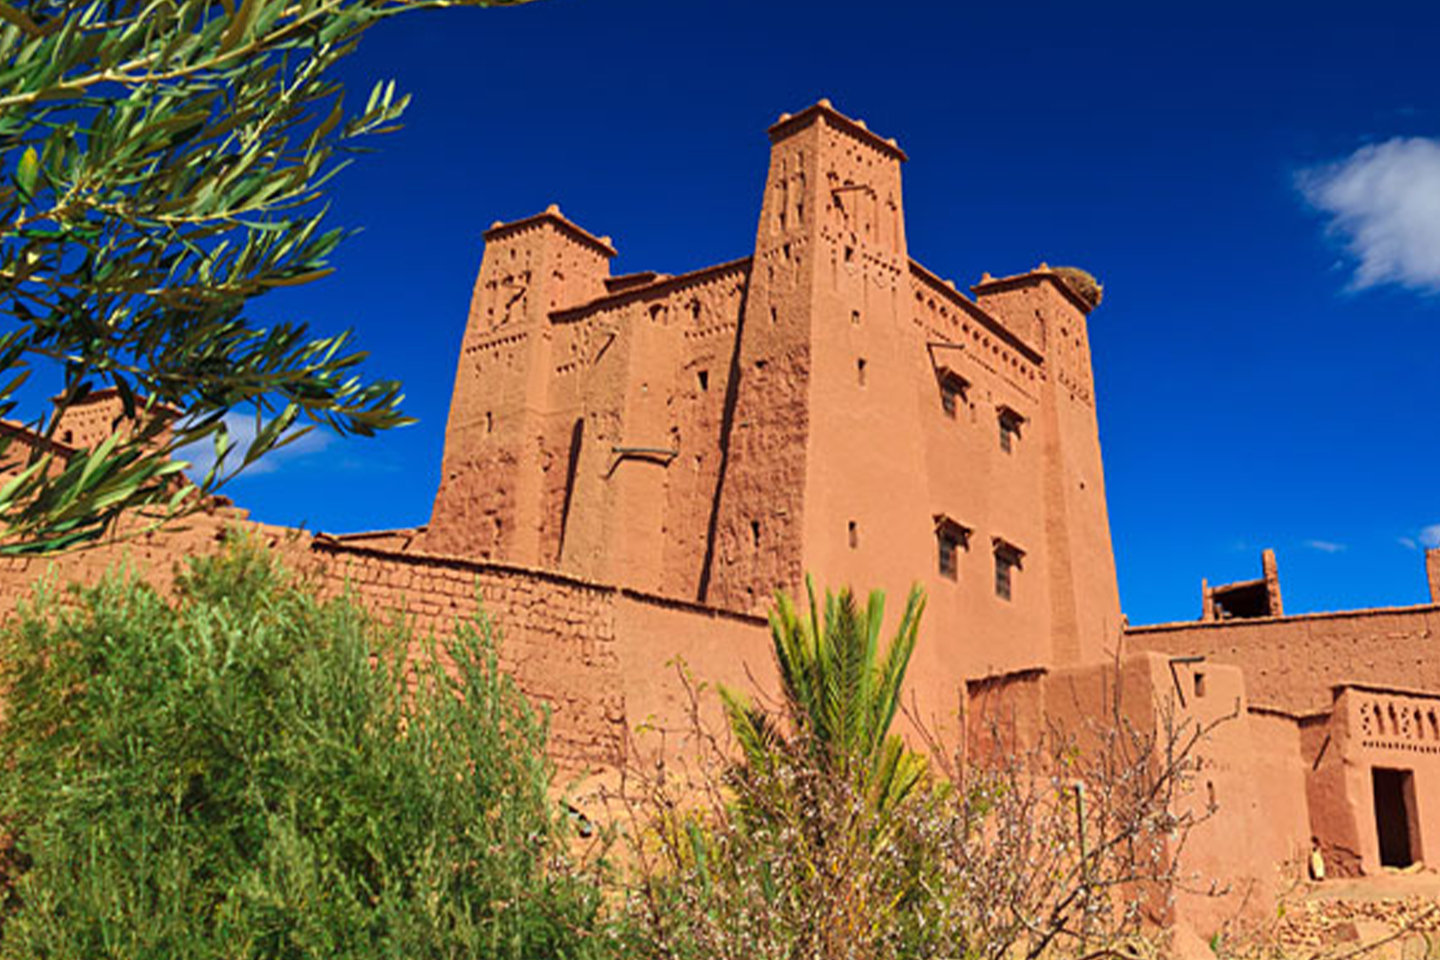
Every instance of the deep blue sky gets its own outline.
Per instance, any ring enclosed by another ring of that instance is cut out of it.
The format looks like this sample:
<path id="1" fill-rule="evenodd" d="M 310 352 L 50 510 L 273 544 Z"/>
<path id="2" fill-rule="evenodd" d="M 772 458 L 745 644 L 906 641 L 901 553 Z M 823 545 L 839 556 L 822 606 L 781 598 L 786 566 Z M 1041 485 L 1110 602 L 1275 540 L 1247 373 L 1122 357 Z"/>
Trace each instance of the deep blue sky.
<path id="1" fill-rule="evenodd" d="M 1258 576 L 1260 546 L 1276 548 L 1289 611 L 1424 602 L 1422 531 L 1440 521 L 1440 376 L 1440 230 L 1386 230 L 1385 207 L 1415 210 L 1440 179 L 1422 157 L 1335 200 L 1366 224 L 1399 281 L 1356 289 L 1345 238 L 1297 185 L 1297 174 L 1398 137 L 1440 137 L 1440 9 L 1428 3 L 872 3 L 729 0 L 542 0 L 524 8 L 450 11 L 401 18 L 370 33 L 343 75 L 361 101 L 374 78 L 393 77 L 416 98 L 405 128 L 341 176 L 334 192 L 336 221 L 365 228 L 336 258 L 336 276 L 260 304 L 260 317 L 300 316 L 324 331 L 354 326 L 376 372 L 404 380 L 416 426 L 376 439 L 310 444 L 230 489 L 260 519 L 335 532 L 425 523 L 434 493 L 457 351 L 485 226 L 557 204 L 586 228 L 617 240 L 616 270 L 682 271 L 749 253 L 766 163 L 768 123 L 823 96 L 907 149 L 905 210 L 911 255 L 956 281 L 1023 270 L 1043 260 L 1089 267 L 1107 286 L 1091 328 L 1110 510 L 1124 607 L 1135 623 L 1197 616 L 1199 583 Z"/>

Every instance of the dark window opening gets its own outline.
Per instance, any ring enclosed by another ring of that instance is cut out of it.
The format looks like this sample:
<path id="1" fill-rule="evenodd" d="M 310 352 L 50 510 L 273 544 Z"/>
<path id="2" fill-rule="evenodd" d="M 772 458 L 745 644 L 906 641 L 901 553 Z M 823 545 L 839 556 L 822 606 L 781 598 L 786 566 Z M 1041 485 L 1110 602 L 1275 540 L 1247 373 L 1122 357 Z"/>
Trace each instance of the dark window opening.
<path id="1" fill-rule="evenodd" d="M 995 587 L 996 595 L 1007 601 L 1012 599 L 1012 564 L 1005 558 L 997 553 L 995 571 Z"/>
<path id="2" fill-rule="evenodd" d="M 1012 452 L 1015 440 L 1019 439 L 1022 425 L 1026 418 L 1018 412 L 1007 406 L 1001 405 L 998 409 L 998 416 L 1000 447 L 1006 453 Z"/>
<path id="3" fill-rule="evenodd" d="M 952 580 L 958 579 L 959 549 L 968 547 L 969 529 L 944 514 L 938 514 L 934 516 L 937 543 L 939 575 Z"/>
<path id="4" fill-rule="evenodd" d="M 961 542 L 956 534 L 947 530 L 943 530 L 937 534 L 939 557 L 939 572 L 941 576 L 954 580 L 958 578 L 958 549 Z"/>
<path id="5" fill-rule="evenodd" d="M 848 542 L 851 549 L 858 548 L 858 527 L 857 522 L 852 520 L 848 522 Z"/>
<path id="6" fill-rule="evenodd" d="M 701 370 L 696 374 L 700 391 L 708 391 L 709 381 L 708 370 Z"/>
<path id="7" fill-rule="evenodd" d="M 68 445 L 73 444 L 73 430 L 66 430 L 63 434 L 63 442 Z"/>
<path id="8" fill-rule="evenodd" d="M 1232 584 L 1214 588 L 1212 594 L 1216 619 L 1236 619 L 1266 617 L 1271 615 L 1269 590 L 1266 581 L 1262 579 Z"/>
<path id="9" fill-rule="evenodd" d="M 1193 676 L 1193 682 L 1194 696 L 1197 698 L 1202 698 L 1206 696 L 1206 675 L 1202 672 L 1196 671 Z"/>
<path id="10" fill-rule="evenodd" d="M 995 563 L 995 591 L 997 596 L 1008 601 L 1013 598 L 1014 580 L 1014 571 L 1021 568 L 1022 550 L 996 537 L 994 557 Z"/>
<path id="11" fill-rule="evenodd" d="M 853 325 L 859 325 L 861 321 L 861 315 L 859 310 L 852 310 L 851 315 L 851 321 Z"/>
<path id="12" fill-rule="evenodd" d="M 751 521 L 750 525 L 752 537 L 752 546 L 758 549 L 760 542 L 760 523 L 757 521 Z"/>
<path id="13" fill-rule="evenodd" d="M 862 387 L 866 385 L 867 361 L 863 358 L 857 359 L 857 379 L 858 385 Z"/>
<path id="14" fill-rule="evenodd" d="M 951 383 L 944 383 L 941 388 L 942 408 L 946 415 L 952 418 L 956 417 L 958 406 L 958 400 L 960 393 L 958 387 Z"/>
<path id="15" fill-rule="evenodd" d="M 487 411 L 485 415 L 486 429 L 486 434 L 493 432 L 494 423 L 493 416 L 493 412 Z"/>
<path id="16" fill-rule="evenodd" d="M 999 419 L 999 441 L 1001 450 L 1007 453 L 1013 452 L 1014 441 L 1018 434 L 1018 422 L 1009 417 L 1002 415 Z"/>
<path id="17" fill-rule="evenodd" d="M 1372 768 L 1374 805 L 1380 860 L 1382 867 L 1407 868 L 1420 860 L 1413 772 L 1406 770 Z"/>
<path id="18" fill-rule="evenodd" d="M 954 418 L 961 403 L 965 402 L 967 389 L 969 385 L 968 381 L 958 373 L 948 366 L 939 366 L 936 370 L 940 391 L 943 412 L 949 417 Z"/>
<path id="19" fill-rule="evenodd" d="M 844 261 L 848 263 L 852 262 L 854 254 L 854 248 L 847 245 L 844 249 Z"/>

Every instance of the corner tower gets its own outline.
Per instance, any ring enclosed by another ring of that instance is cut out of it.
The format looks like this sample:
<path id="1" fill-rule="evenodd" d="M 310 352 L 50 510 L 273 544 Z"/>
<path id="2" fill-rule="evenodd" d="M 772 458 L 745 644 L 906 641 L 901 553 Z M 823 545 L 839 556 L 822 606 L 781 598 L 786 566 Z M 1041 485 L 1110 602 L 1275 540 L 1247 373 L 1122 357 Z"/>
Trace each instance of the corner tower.
<path id="1" fill-rule="evenodd" d="M 1046 549 L 1053 658 L 1060 664 L 1101 661 L 1118 648 L 1122 626 L 1113 548 L 1109 524 L 1088 331 L 1088 316 L 1100 299 L 1100 289 L 1086 273 L 1069 268 L 1052 268 L 1043 263 L 1028 273 L 1000 279 L 986 277 L 972 288 L 976 304 L 1043 354 L 1044 376 L 1039 389 L 1043 462 L 1040 466 L 1043 489 L 1044 545 Z"/>
<path id="2" fill-rule="evenodd" d="M 484 234 L 485 250 L 472 297 L 447 424 L 441 480 L 423 546 L 424 550 L 533 565 L 541 562 L 541 532 L 545 519 L 543 471 L 534 465 L 553 458 L 545 444 L 551 341 L 550 312 L 602 296 L 615 250 L 607 238 L 597 238 L 565 218 L 554 205 L 541 214 L 510 223 L 496 223 Z"/>
<path id="3" fill-rule="evenodd" d="M 771 153 L 734 373 L 735 399 L 722 444 L 724 458 L 701 600 L 733 609 L 761 612 L 776 589 L 797 590 L 810 572 L 821 585 L 883 589 L 896 607 L 914 582 L 926 587 L 929 603 L 916 669 L 927 710 L 952 705 L 958 677 L 1101 660 L 1119 639 L 1120 617 L 1105 500 L 1086 326 L 1091 307 L 1065 272 L 1046 267 L 1002 280 L 984 279 L 972 299 L 910 257 L 906 241 L 899 146 L 821 102 L 770 127 Z"/>
<path id="4" fill-rule="evenodd" d="M 702 600 L 744 610 L 762 610 L 776 588 L 795 589 L 809 571 L 823 583 L 881 587 L 900 599 L 916 575 L 917 558 L 931 557 L 924 501 L 922 476 L 912 466 L 922 452 L 913 391 L 896 388 L 923 373 L 922 353 L 912 353 L 903 309 L 909 274 L 901 186 L 902 149 L 822 101 L 794 116 L 786 115 L 770 128 L 771 152 L 737 357 L 737 392 L 720 487 L 708 580 Z"/>

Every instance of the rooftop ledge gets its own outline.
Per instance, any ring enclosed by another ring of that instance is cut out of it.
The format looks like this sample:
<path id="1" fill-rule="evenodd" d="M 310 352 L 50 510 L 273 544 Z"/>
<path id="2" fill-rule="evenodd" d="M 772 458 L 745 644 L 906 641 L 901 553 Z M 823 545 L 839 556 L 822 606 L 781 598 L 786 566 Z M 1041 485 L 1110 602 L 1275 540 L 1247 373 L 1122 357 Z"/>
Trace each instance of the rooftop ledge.
<path id="1" fill-rule="evenodd" d="M 1041 280 L 1049 280 L 1057 290 L 1077 307 L 1083 315 L 1087 315 L 1095 308 L 1078 294 L 1054 271 L 1047 264 L 1043 263 L 1036 268 L 1026 272 L 998 278 L 991 277 L 988 273 L 982 276 L 981 280 L 970 288 L 973 295 L 979 297 L 987 294 L 1001 292 Z"/>
<path id="2" fill-rule="evenodd" d="M 903 162 L 909 158 L 893 138 L 883 138 L 870 131 L 863 120 L 852 119 L 835 110 L 828 99 L 822 99 L 794 115 L 784 113 L 768 130 L 772 142 L 806 127 L 818 118 L 824 118 L 829 124 L 850 134 L 885 154 Z"/>
<path id="3" fill-rule="evenodd" d="M 552 224 L 573 238 L 597 250 L 608 258 L 616 256 L 617 252 L 610 237 L 597 237 L 564 216 L 557 205 L 551 204 L 545 211 L 519 220 L 508 222 L 495 221 L 482 235 L 486 242 L 502 238 L 522 229 L 544 223 Z"/>

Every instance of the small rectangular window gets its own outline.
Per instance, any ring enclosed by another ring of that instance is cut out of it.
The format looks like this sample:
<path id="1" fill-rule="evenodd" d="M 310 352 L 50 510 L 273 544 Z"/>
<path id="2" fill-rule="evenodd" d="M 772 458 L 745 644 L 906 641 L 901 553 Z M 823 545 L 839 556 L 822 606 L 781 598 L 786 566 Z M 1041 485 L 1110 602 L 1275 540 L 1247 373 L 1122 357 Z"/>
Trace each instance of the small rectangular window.
<path id="1" fill-rule="evenodd" d="M 852 520 L 848 524 L 848 542 L 851 549 L 857 548 L 859 539 L 857 522 Z"/>
<path id="2" fill-rule="evenodd" d="M 937 377 L 939 384 L 943 412 L 950 418 L 956 417 L 960 404 L 965 402 L 965 394 L 969 384 L 964 377 L 948 366 L 943 365 L 936 368 Z"/>
<path id="3" fill-rule="evenodd" d="M 939 572 L 942 577 L 953 580 L 958 578 L 958 560 L 957 555 L 959 544 L 958 538 L 954 534 L 947 531 L 942 531 L 937 535 L 939 555 Z"/>
<path id="4" fill-rule="evenodd" d="M 863 358 L 857 358 L 857 379 L 858 385 L 862 387 L 866 385 L 867 373 L 867 361 Z"/>
<path id="5" fill-rule="evenodd" d="M 1202 698 L 1206 696 L 1206 676 L 1204 672 L 1196 671 L 1193 675 L 1193 684 L 1194 696 L 1197 698 Z"/>
<path id="6" fill-rule="evenodd" d="M 959 549 L 966 547 L 970 530 L 943 513 L 934 515 L 935 528 L 938 557 L 938 568 L 940 576 L 953 580 L 958 579 Z"/>
<path id="7" fill-rule="evenodd" d="M 1019 437 L 1022 424 L 1025 418 L 1016 411 L 1008 407 L 1000 406 L 998 413 L 999 441 L 1001 450 L 1007 453 L 1013 452 L 1015 442 Z"/>
<path id="8" fill-rule="evenodd" d="M 959 391 L 954 385 L 947 383 L 941 387 L 942 408 L 947 416 L 954 418 L 957 412 Z"/>
<path id="9" fill-rule="evenodd" d="M 1013 599 L 1014 587 L 1014 572 L 1021 567 L 1023 550 L 998 537 L 994 540 L 995 590 L 997 596 L 1006 601 Z"/>
<path id="10" fill-rule="evenodd" d="M 1007 601 L 1012 599 L 1012 564 L 1009 559 L 997 553 L 995 560 L 995 589 L 996 595 Z"/>

